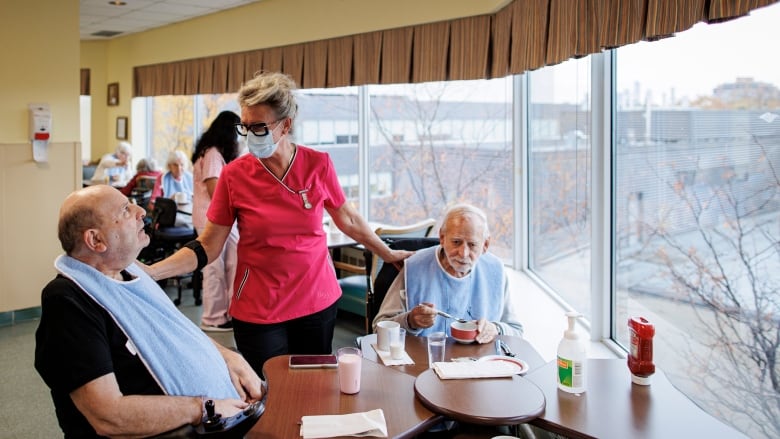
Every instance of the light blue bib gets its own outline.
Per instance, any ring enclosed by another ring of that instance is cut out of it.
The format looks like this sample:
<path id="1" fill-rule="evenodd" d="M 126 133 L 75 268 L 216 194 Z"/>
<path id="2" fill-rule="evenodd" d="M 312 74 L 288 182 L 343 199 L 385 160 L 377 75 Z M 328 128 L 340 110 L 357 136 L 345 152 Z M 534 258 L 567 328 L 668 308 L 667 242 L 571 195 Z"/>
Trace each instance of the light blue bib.
<path id="1" fill-rule="evenodd" d="M 499 321 L 503 296 L 504 267 L 502 262 L 489 252 L 481 255 L 472 271 L 464 278 L 456 278 L 446 273 L 437 260 L 437 254 L 442 246 L 435 246 L 418 251 L 405 261 L 405 284 L 408 310 L 422 302 L 432 302 L 437 308 L 456 317 L 472 320 L 484 317 L 490 321 Z M 450 335 L 449 320 L 437 317 L 433 326 L 420 332 L 421 337 L 433 332 L 442 331 Z"/>
<path id="2" fill-rule="evenodd" d="M 94 268 L 67 255 L 61 255 L 55 261 L 55 268 L 64 276 L 72 280 L 89 296 L 107 311 L 128 338 L 129 342 L 150 373 L 167 395 L 184 396 L 206 396 L 216 398 L 240 398 L 230 379 L 229 373 L 223 358 L 210 338 L 177 309 L 155 281 L 134 263 L 125 269 L 136 278 L 129 281 L 117 281 L 106 276 Z"/>

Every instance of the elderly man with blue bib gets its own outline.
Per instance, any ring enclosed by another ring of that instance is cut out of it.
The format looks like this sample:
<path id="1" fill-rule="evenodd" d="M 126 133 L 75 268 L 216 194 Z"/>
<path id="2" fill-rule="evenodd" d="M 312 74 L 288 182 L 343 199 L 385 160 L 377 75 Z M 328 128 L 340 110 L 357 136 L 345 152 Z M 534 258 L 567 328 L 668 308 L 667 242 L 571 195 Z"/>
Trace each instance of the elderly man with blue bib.
<path id="1" fill-rule="evenodd" d="M 130 436 L 139 437 L 160 434 L 188 424 L 197 425 L 203 420 L 206 399 L 214 400 L 216 411 L 226 417 L 235 415 L 262 396 L 262 382 L 241 355 L 217 344 L 177 309 L 167 295 L 134 260 L 150 240 L 143 229 L 144 208 L 130 203 L 118 190 L 106 185 L 97 185 L 78 190 L 67 197 L 60 209 L 58 236 L 65 253 L 56 259 L 54 265 L 59 274 L 42 291 L 42 313 L 36 336 L 35 367 L 50 389 L 59 423 L 66 437 Z"/>
<path id="2" fill-rule="evenodd" d="M 424 336 L 439 331 L 450 334 L 449 321 L 436 313 L 443 311 L 453 316 L 469 320 L 476 320 L 478 328 L 477 343 L 487 343 L 493 341 L 498 334 L 521 336 L 524 329 L 519 319 L 519 300 L 510 292 L 508 280 L 502 261 L 487 251 L 490 243 L 490 236 L 486 214 L 481 210 L 469 204 L 458 204 L 448 210 L 439 231 L 440 245 L 420 250 L 406 260 L 403 268 L 389 288 L 373 324 L 375 330 L 377 322 L 385 320 L 396 321 L 411 334 Z"/>

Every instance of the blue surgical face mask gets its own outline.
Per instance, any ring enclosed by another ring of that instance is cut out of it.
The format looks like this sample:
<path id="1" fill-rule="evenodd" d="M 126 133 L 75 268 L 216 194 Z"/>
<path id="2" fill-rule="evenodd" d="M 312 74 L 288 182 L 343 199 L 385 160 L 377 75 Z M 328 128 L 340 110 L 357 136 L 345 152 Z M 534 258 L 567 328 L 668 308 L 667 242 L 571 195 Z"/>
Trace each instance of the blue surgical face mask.
<path id="1" fill-rule="evenodd" d="M 248 150 L 251 154 L 260 159 L 267 158 L 273 155 L 278 146 L 278 142 L 274 142 L 273 137 L 273 133 L 276 128 L 274 128 L 265 136 L 256 136 L 251 131 L 247 133 L 245 142 Z"/>

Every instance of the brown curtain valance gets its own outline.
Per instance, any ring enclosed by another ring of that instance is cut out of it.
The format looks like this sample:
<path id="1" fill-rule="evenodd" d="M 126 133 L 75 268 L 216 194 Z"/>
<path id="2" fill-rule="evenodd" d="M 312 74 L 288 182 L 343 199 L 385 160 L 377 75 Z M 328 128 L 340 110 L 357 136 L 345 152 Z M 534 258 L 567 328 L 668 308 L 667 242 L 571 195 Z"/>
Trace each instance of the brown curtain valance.
<path id="1" fill-rule="evenodd" d="M 319 88 L 357 85 L 496 78 L 519 73 L 644 40 L 656 40 L 687 29 L 701 21 L 713 23 L 729 20 L 748 14 L 751 10 L 774 3 L 779 0 L 515 0 L 499 11 L 493 14 L 366 33 L 332 39 L 175 62 L 135 67 L 133 96 L 210 94 L 236 92 L 242 83 L 259 71 L 281 71 L 290 75 L 301 88 Z M 81 72 L 82 94 L 89 93 L 89 72 Z"/>

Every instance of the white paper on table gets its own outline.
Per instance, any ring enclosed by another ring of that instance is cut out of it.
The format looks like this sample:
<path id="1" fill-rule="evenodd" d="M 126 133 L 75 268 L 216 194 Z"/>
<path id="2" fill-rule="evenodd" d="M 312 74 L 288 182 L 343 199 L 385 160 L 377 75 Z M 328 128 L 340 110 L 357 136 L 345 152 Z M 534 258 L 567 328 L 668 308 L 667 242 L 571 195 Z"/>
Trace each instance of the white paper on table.
<path id="1" fill-rule="evenodd" d="M 390 351 L 386 351 L 380 350 L 376 344 L 371 344 L 375 351 L 377 355 L 380 359 L 384 365 L 389 366 L 404 365 L 411 364 L 415 364 L 412 358 L 404 350 L 402 358 L 398 359 L 393 359 L 391 355 Z"/>
<path id="2" fill-rule="evenodd" d="M 367 412 L 339 415 L 302 416 L 301 435 L 304 439 L 326 438 L 340 436 L 373 437 L 387 437 L 387 427 L 382 409 L 376 409 Z"/>
<path id="3" fill-rule="evenodd" d="M 505 362 L 487 361 L 483 362 L 477 361 L 471 361 L 467 362 L 434 362 L 433 369 L 440 379 L 457 379 L 480 378 L 487 378 L 510 377 L 519 373 L 519 368 L 517 365 Z"/>

